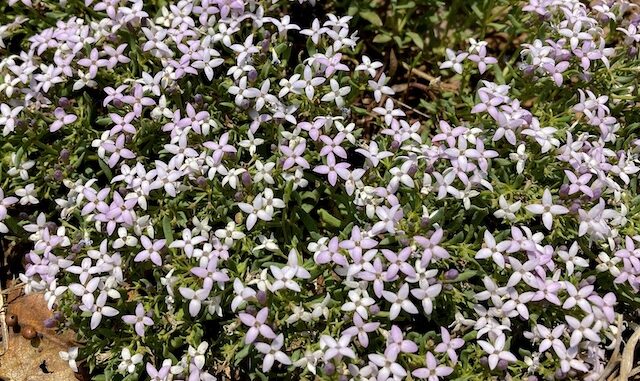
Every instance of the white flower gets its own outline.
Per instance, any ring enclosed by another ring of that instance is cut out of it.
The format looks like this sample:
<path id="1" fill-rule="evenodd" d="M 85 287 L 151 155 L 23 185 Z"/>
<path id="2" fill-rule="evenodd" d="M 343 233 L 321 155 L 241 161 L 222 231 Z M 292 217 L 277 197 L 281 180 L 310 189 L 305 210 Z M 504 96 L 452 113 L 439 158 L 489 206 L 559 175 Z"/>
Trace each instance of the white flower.
<path id="1" fill-rule="evenodd" d="M 234 240 L 238 240 L 244 238 L 245 234 L 239 231 L 236 231 L 236 225 L 234 221 L 230 221 L 224 229 L 219 229 L 215 231 L 215 236 L 222 240 L 224 240 L 224 244 L 230 247 L 233 245 Z"/>
<path id="2" fill-rule="evenodd" d="M 236 168 L 229 170 L 229 171 L 224 177 L 222 180 L 222 185 L 229 184 L 230 188 L 236 189 L 237 185 L 239 181 L 239 177 L 242 173 L 246 172 L 246 169 L 242 168 Z"/>
<path id="3" fill-rule="evenodd" d="M 123 372 L 126 370 L 129 374 L 133 374 L 135 372 L 137 364 L 141 364 L 143 359 L 143 354 L 137 353 L 132 356 L 129 348 L 123 348 L 121 352 L 121 357 L 122 361 L 118 366 L 118 371 Z"/>
<path id="4" fill-rule="evenodd" d="M 188 353 L 191 357 L 194 363 L 198 369 L 202 369 L 204 365 L 205 361 L 205 355 L 207 350 L 209 346 L 208 342 L 204 341 L 199 344 L 197 348 L 189 346 Z"/>
<path id="5" fill-rule="evenodd" d="M 578 251 L 579 247 L 577 242 L 574 242 L 571 246 L 567 251 L 563 250 L 558 251 L 558 255 L 566 264 L 567 275 L 572 275 L 576 266 L 579 267 L 585 268 L 589 266 L 589 261 L 586 259 L 578 256 Z"/>
<path id="6" fill-rule="evenodd" d="M 554 205 L 552 200 L 552 196 L 548 188 L 543 192 L 542 204 L 532 204 L 525 207 L 530 213 L 537 214 L 542 214 L 542 218 L 544 226 L 549 230 L 551 230 L 553 221 L 553 215 L 560 215 L 568 213 L 569 211 L 566 207 L 558 205 Z"/>
<path id="7" fill-rule="evenodd" d="M 368 72 L 371 77 L 375 77 L 377 73 L 377 69 L 381 68 L 383 65 L 382 63 L 378 61 L 374 61 L 372 62 L 370 58 L 368 56 L 364 55 L 362 57 L 362 63 L 357 66 L 356 65 L 355 71 L 364 71 Z"/>
<path id="8" fill-rule="evenodd" d="M 29 160 L 22 162 L 19 161 L 16 153 L 12 153 L 11 156 L 12 167 L 8 169 L 7 174 L 11 176 L 18 176 L 25 181 L 29 179 L 28 170 L 32 168 L 35 164 L 35 161 Z"/>
<path id="9" fill-rule="evenodd" d="M 61 359 L 68 362 L 69 366 L 73 371 L 77 373 L 78 371 L 77 362 L 76 364 L 76 359 L 78 355 L 78 347 L 71 347 L 65 352 L 66 351 L 61 351 L 60 350 L 59 355 Z"/>
<path id="10" fill-rule="evenodd" d="M 256 172 L 254 176 L 254 181 L 257 183 L 263 181 L 269 184 L 274 184 L 275 182 L 271 174 L 272 170 L 276 167 L 274 162 L 268 162 L 263 164 L 259 159 L 255 163 Z"/>
<path id="11" fill-rule="evenodd" d="M 252 250 L 253 251 L 258 251 L 264 249 L 274 252 L 278 252 L 279 248 L 277 244 L 277 240 L 274 238 L 273 233 L 272 233 L 270 238 L 266 238 L 268 237 L 262 235 L 258 236 L 258 241 L 259 239 L 260 244 L 255 246 Z"/>
<path id="12" fill-rule="evenodd" d="M 15 190 L 15 194 L 21 198 L 19 202 L 21 205 L 34 204 L 38 204 L 39 200 L 35 196 L 35 184 L 29 184 L 22 188 Z"/>
<path id="13" fill-rule="evenodd" d="M 330 81 L 330 86 L 332 91 L 324 95 L 320 100 L 324 102 L 328 102 L 335 101 L 336 107 L 343 107 L 345 102 L 343 97 L 349 94 L 352 88 L 349 86 L 340 87 L 340 85 L 333 77 Z"/>
<path id="14" fill-rule="evenodd" d="M 520 144 L 517 148 L 516 152 L 515 153 L 511 153 L 510 152 L 509 157 L 511 160 L 516 162 L 516 170 L 518 174 L 521 174 L 524 170 L 524 166 L 528 156 L 526 153 L 526 148 L 525 144 Z"/>
<path id="15" fill-rule="evenodd" d="M 447 69 L 452 68 L 456 73 L 461 74 L 463 73 L 463 68 L 462 64 L 467 57 L 468 57 L 469 53 L 465 52 L 461 52 L 457 53 L 451 49 L 447 48 L 445 52 L 447 57 L 447 60 L 441 63 L 439 66 L 440 69 Z"/>
<path id="16" fill-rule="evenodd" d="M 319 360 L 323 357 L 323 352 L 319 350 L 313 351 L 315 352 L 305 351 L 304 357 L 302 357 L 294 363 L 294 366 L 301 368 L 306 367 L 312 374 L 316 375 L 316 367 Z"/>
<path id="17" fill-rule="evenodd" d="M 511 353 L 507 351 L 503 350 L 506 340 L 505 334 L 499 334 L 496 338 L 493 344 L 483 340 L 479 340 L 478 343 L 482 348 L 488 355 L 488 360 L 490 369 L 494 369 L 498 363 L 500 359 L 510 362 L 516 362 L 517 358 Z"/>
<path id="18" fill-rule="evenodd" d="M 268 344 L 259 342 L 255 344 L 256 349 L 261 353 L 265 354 L 262 369 L 263 372 L 268 372 L 272 367 L 275 361 L 276 360 L 281 363 L 285 365 L 291 365 L 292 363 L 289 357 L 285 353 L 280 350 L 284 343 L 284 338 L 283 334 L 279 334 L 273 341 L 270 345 Z"/>
<path id="19" fill-rule="evenodd" d="M 369 88 L 374 91 L 374 98 L 376 102 L 380 102 L 383 94 L 388 95 L 394 95 L 395 91 L 390 87 L 386 86 L 387 78 L 384 72 L 377 81 L 371 80 L 368 81 Z"/>
<path id="20" fill-rule="evenodd" d="M 252 132 L 248 130 L 247 135 L 248 139 L 240 141 L 238 144 L 242 147 L 243 147 L 248 149 L 251 156 L 254 156 L 256 151 L 257 147 L 258 146 L 264 143 L 264 139 L 259 138 L 255 138 Z"/>
<path id="21" fill-rule="evenodd" d="M 510 221 L 514 221 L 516 217 L 515 214 L 521 207 L 521 201 L 518 201 L 512 204 L 508 203 L 503 195 L 500 195 L 499 200 L 500 209 L 493 213 L 496 218 L 504 218 Z"/>

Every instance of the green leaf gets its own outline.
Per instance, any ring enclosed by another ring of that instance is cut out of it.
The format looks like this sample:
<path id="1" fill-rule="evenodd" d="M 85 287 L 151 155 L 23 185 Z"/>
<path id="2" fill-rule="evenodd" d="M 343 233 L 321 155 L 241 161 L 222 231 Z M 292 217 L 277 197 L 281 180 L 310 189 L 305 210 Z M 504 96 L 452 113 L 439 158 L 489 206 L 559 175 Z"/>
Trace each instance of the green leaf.
<path id="1" fill-rule="evenodd" d="M 314 220 L 308 213 L 308 212 L 304 210 L 301 208 L 297 208 L 297 213 L 299 217 L 305 226 L 307 230 L 312 231 L 317 231 L 318 229 L 317 223 Z"/>
<path id="2" fill-rule="evenodd" d="M 173 242 L 173 230 L 171 220 L 168 216 L 164 216 L 162 221 L 162 225 L 164 236 L 166 240 L 166 244 L 167 246 Z"/>
<path id="3" fill-rule="evenodd" d="M 468 270 L 461 273 L 452 281 L 455 282 L 461 282 L 469 279 L 473 277 L 477 274 L 477 271 Z"/>
<path id="4" fill-rule="evenodd" d="M 235 356 L 235 359 L 234 364 L 237 365 L 249 354 L 249 351 L 251 347 L 250 345 L 245 345 L 242 350 L 238 351 Z"/>
<path id="5" fill-rule="evenodd" d="M 414 32 L 406 32 L 406 35 L 409 36 L 416 46 L 418 46 L 421 50 L 424 49 L 424 40 L 421 36 Z"/>
<path id="6" fill-rule="evenodd" d="M 377 34 L 373 39 L 373 41 L 374 43 L 383 44 L 388 42 L 391 41 L 392 37 L 390 35 L 386 34 Z"/>
<path id="7" fill-rule="evenodd" d="M 482 11 L 479 9 L 477 4 L 473 4 L 471 7 L 472 11 L 475 13 L 478 18 L 478 19 L 482 20 L 484 19 L 484 15 Z"/>
<path id="8" fill-rule="evenodd" d="M 321 209 L 317 212 L 323 222 L 331 226 L 332 227 L 337 228 L 341 226 L 341 220 L 333 216 L 327 211 L 325 209 Z"/>
<path id="9" fill-rule="evenodd" d="M 368 10 L 366 11 L 360 11 L 359 15 L 363 18 L 368 21 L 372 24 L 379 27 L 383 25 L 383 22 L 376 12 Z"/>
<path id="10" fill-rule="evenodd" d="M 110 182 L 113 176 L 113 175 L 111 170 L 104 161 L 100 158 L 97 159 L 98 163 L 103 172 Z"/>

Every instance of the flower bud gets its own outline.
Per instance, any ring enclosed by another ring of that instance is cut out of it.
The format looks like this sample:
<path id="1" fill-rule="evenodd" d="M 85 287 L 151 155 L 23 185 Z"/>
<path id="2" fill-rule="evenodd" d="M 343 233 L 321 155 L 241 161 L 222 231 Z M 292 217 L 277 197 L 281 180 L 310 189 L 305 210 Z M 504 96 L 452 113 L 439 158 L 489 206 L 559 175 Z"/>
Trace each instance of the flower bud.
<path id="1" fill-rule="evenodd" d="M 194 97 L 194 102 L 198 105 L 202 105 L 204 102 L 204 98 L 202 94 L 196 94 Z"/>
<path id="2" fill-rule="evenodd" d="M 70 103 L 69 99 L 65 97 L 61 97 L 58 101 L 58 106 L 66 110 L 69 108 L 70 104 Z"/>
<path id="3" fill-rule="evenodd" d="M 390 150 L 393 152 L 396 152 L 400 147 L 400 142 L 396 140 L 393 140 L 390 146 Z"/>
<path id="4" fill-rule="evenodd" d="M 258 302 L 262 305 L 266 305 L 267 301 L 267 296 L 266 292 L 262 290 L 258 290 L 256 294 L 256 298 Z"/>
<path id="5" fill-rule="evenodd" d="M 335 372 L 335 366 L 333 363 L 329 362 L 325 364 L 323 368 L 324 373 L 329 376 L 333 375 Z"/>
<path id="6" fill-rule="evenodd" d="M 575 214 L 578 213 L 579 209 L 581 209 L 581 204 L 580 202 L 576 200 L 571 204 L 569 208 L 570 212 L 571 213 Z"/>
<path id="7" fill-rule="evenodd" d="M 245 313 L 252 315 L 256 315 L 257 311 L 256 307 L 252 305 L 246 306 Z"/>
<path id="8" fill-rule="evenodd" d="M 52 221 L 50 221 L 46 223 L 46 226 L 49 231 L 51 234 L 55 234 L 57 230 L 58 227 L 56 223 Z"/>
<path id="9" fill-rule="evenodd" d="M 480 362 L 482 366 L 487 367 L 488 367 L 489 363 L 488 365 L 488 358 L 487 356 L 483 356 L 480 358 Z"/>
<path id="10" fill-rule="evenodd" d="M 557 380 L 562 380 L 566 378 L 566 373 L 561 370 L 562 369 L 557 369 L 554 374 L 554 379 Z"/>
<path id="11" fill-rule="evenodd" d="M 199 176 L 196 180 L 197 185 L 201 187 L 204 187 L 206 185 L 207 181 L 207 179 L 205 177 L 201 176 Z"/>
<path id="12" fill-rule="evenodd" d="M 458 277 L 459 273 L 460 272 L 456 269 L 449 269 L 445 274 L 445 279 L 450 280 L 456 279 Z"/>
<path id="13" fill-rule="evenodd" d="M 115 98 L 117 99 L 113 99 L 112 103 L 114 107 L 119 109 L 123 107 L 124 106 L 124 102 L 122 102 L 122 100 Z"/>
<path id="14" fill-rule="evenodd" d="M 376 304 L 374 304 L 369 307 L 369 312 L 373 315 L 377 315 L 380 311 L 380 307 Z"/>
<path id="15" fill-rule="evenodd" d="M 506 360 L 502 359 L 501 359 L 498 361 L 497 368 L 498 369 L 503 371 L 506 370 L 508 366 L 508 362 Z"/>
<path id="16" fill-rule="evenodd" d="M 413 164 L 409 167 L 409 168 L 407 172 L 408 175 L 413 177 L 417 172 L 418 168 L 417 165 Z"/>
<path id="17" fill-rule="evenodd" d="M 247 77 L 248 81 L 251 82 L 251 83 L 256 81 L 258 77 L 258 73 L 256 70 L 252 70 L 248 72 Z"/>
<path id="18" fill-rule="evenodd" d="M 244 193 L 241 191 L 239 191 L 234 194 L 234 199 L 236 202 L 240 202 L 244 200 Z"/>
<path id="19" fill-rule="evenodd" d="M 43 321 L 43 326 L 46 328 L 53 328 L 57 325 L 58 321 L 52 318 L 48 318 Z"/>
<path id="20" fill-rule="evenodd" d="M 251 186 L 252 182 L 251 176 L 249 172 L 246 171 L 242 173 L 241 178 L 242 184 L 246 187 L 247 187 Z"/>
<path id="21" fill-rule="evenodd" d="M 55 169 L 53 176 L 54 180 L 58 181 L 58 182 L 63 180 L 64 176 L 63 172 L 61 170 L 57 169 L 56 171 Z"/>
<path id="22" fill-rule="evenodd" d="M 76 254 L 80 252 L 82 248 L 82 246 L 78 244 L 73 244 L 70 249 L 71 253 Z"/>
<path id="23" fill-rule="evenodd" d="M 430 219 L 427 217 L 422 217 L 420 221 L 420 226 L 423 230 L 424 229 L 428 227 L 430 223 Z"/>
<path id="24" fill-rule="evenodd" d="M 69 161 L 70 155 L 70 151 L 67 149 L 65 148 L 61 150 L 59 154 L 59 159 L 65 163 Z"/>
<path id="25" fill-rule="evenodd" d="M 567 184 L 562 184 L 560 187 L 559 191 L 559 195 L 561 199 L 566 199 L 569 195 L 569 185 Z"/>

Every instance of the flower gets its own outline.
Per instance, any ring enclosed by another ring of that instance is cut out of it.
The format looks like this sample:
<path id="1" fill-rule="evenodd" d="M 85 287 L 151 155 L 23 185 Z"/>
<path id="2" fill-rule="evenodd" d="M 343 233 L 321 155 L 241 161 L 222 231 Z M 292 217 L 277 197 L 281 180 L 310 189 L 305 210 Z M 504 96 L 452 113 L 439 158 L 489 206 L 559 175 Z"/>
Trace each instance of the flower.
<path id="1" fill-rule="evenodd" d="M 331 78 L 330 83 L 331 92 L 328 93 L 321 97 L 321 101 L 325 102 L 329 102 L 334 101 L 337 107 L 341 107 L 345 105 L 345 101 L 343 97 L 349 94 L 352 88 L 349 86 L 340 87 L 340 83 L 333 78 Z"/>
<path id="2" fill-rule="evenodd" d="M 568 213 L 569 211 L 566 207 L 558 205 L 554 205 L 553 203 L 551 194 L 548 188 L 544 190 L 542 201 L 542 204 L 531 204 L 524 207 L 531 213 L 536 214 L 541 214 L 543 221 L 545 227 L 549 230 L 551 230 L 553 222 L 553 215 L 560 215 Z"/>
<path id="3" fill-rule="evenodd" d="M 152 319 L 145 314 L 144 307 L 141 303 L 138 303 L 135 310 L 135 315 L 126 315 L 122 316 L 122 320 L 127 324 L 134 325 L 135 332 L 141 337 L 144 337 L 145 326 L 152 326 L 154 323 Z"/>
<path id="4" fill-rule="evenodd" d="M 478 49 L 477 53 L 469 55 L 468 59 L 477 63 L 481 75 L 486 71 L 488 66 L 497 63 L 497 59 L 487 56 L 486 46 L 482 46 Z"/>
<path id="5" fill-rule="evenodd" d="M 438 381 L 441 377 L 445 377 L 449 375 L 453 372 L 453 368 L 443 365 L 439 365 L 435 357 L 431 352 L 427 352 L 426 357 L 426 368 L 421 368 L 415 369 L 412 373 L 413 376 L 418 378 L 425 379 L 429 381 Z"/>
<path id="6" fill-rule="evenodd" d="M 34 204 L 38 204 L 39 200 L 35 196 L 36 192 L 35 191 L 35 184 L 27 184 L 24 188 L 20 188 L 15 191 L 16 196 L 20 197 L 19 203 L 22 205 Z"/>
<path id="7" fill-rule="evenodd" d="M 383 66 L 384 65 L 380 62 L 376 61 L 371 61 L 371 60 L 368 56 L 364 55 L 363 55 L 361 59 L 361 63 L 355 67 L 355 71 L 366 71 L 372 78 L 376 76 L 377 70 Z"/>
<path id="8" fill-rule="evenodd" d="M 268 308 L 264 307 L 258 312 L 255 317 L 249 314 L 245 313 L 240 313 L 239 316 L 242 323 L 250 327 L 245 337 L 245 344 L 250 344 L 254 342 L 257 338 L 259 334 L 266 338 L 271 339 L 276 339 L 276 336 L 272 329 L 267 325 L 265 323 L 268 316 Z"/>
<path id="9" fill-rule="evenodd" d="M 64 351 L 60 351 L 59 354 L 60 358 L 64 361 L 68 362 L 69 366 L 73 371 L 77 373 L 79 371 L 77 365 L 76 361 L 78 354 L 79 347 L 70 347 L 66 352 Z"/>
<path id="10" fill-rule="evenodd" d="M 180 294 L 186 299 L 189 300 L 189 314 L 193 317 L 197 316 L 201 309 L 202 303 L 206 300 L 210 293 L 210 289 L 206 288 L 202 288 L 194 291 L 193 289 L 185 287 L 180 287 L 179 290 Z"/>
<path id="11" fill-rule="evenodd" d="M 435 352 L 440 353 L 446 353 L 453 363 L 455 363 L 458 361 L 458 357 L 456 351 L 464 345 L 464 340 L 460 338 L 456 338 L 452 339 L 449 332 L 445 327 L 441 327 L 441 334 L 442 342 L 435 347 Z"/>
<path id="12" fill-rule="evenodd" d="M 418 311 L 414 304 L 408 299 L 409 291 L 408 284 L 404 283 L 400 288 L 397 293 L 395 293 L 388 291 L 383 291 L 383 297 L 392 304 L 389 311 L 389 317 L 391 321 L 397 318 L 401 310 L 403 310 L 411 314 L 417 314 Z"/>
<path id="13" fill-rule="evenodd" d="M 333 337 L 326 335 L 322 335 L 320 338 L 320 346 L 324 351 L 324 361 L 327 362 L 334 358 L 338 358 L 339 359 L 343 356 L 348 357 L 353 359 L 357 357 L 355 353 L 349 346 L 352 336 L 344 334 L 336 341 Z"/>
<path id="14" fill-rule="evenodd" d="M 447 69 L 452 68 L 457 74 L 462 74 L 463 70 L 462 62 L 469 57 L 469 53 L 465 52 L 456 52 L 451 49 L 446 48 L 445 52 L 447 57 L 447 60 L 441 63 L 439 66 L 440 69 Z"/>
<path id="15" fill-rule="evenodd" d="M 504 360 L 510 362 L 516 362 L 517 360 L 515 356 L 510 352 L 504 350 L 504 348 L 506 337 L 504 334 L 499 334 L 495 339 L 493 343 L 488 342 L 483 340 L 479 340 L 478 343 L 482 348 L 488 355 L 488 361 L 490 369 L 494 369 L 497 365 L 499 360 Z"/>
<path id="16" fill-rule="evenodd" d="M 291 365 L 292 363 L 289 357 L 285 353 L 280 350 L 284 343 L 284 337 L 281 333 L 274 338 L 271 344 L 262 343 L 262 342 L 255 343 L 256 349 L 261 353 L 265 354 L 262 367 L 262 372 L 268 372 L 272 367 L 276 359 L 280 363 L 286 365 Z"/>
<path id="17" fill-rule="evenodd" d="M 504 196 L 500 194 L 499 201 L 500 209 L 493 213 L 496 218 L 504 218 L 508 220 L 513 221 L 516 219 L 515 212 L 519 211 L 522 205 L 521 201 L 517 201 L 512 204 L 509 204 Z"/>
<path id="18" fill-rule="evenodd" d="M 129 374 L 133 374 L 136 371 L 137 365 L 142 363 L 143 359 L 143 354 L 137 353 L 132 356 L 129 348 L 123 348 L 121 352 L 121 358 L 122 360 L 118 366 L 118 371 L 124 373 L 125 369 Z"/>

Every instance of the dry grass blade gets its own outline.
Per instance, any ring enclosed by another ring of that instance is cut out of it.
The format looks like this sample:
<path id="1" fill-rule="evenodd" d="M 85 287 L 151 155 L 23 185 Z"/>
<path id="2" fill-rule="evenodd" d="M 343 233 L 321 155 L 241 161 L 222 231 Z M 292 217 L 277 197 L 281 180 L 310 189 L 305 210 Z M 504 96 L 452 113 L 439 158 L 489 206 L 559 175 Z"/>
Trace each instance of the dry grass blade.
<path id="1" fill-rule="evenodd" d="M 620 371 L 618 379 L 619 381 L 628 380 L 631 376 L 633 366 L 634 354 L 639 340 L 640 342 L 640 325 L 635 330 L 633 334 L 627 342 L 623 352 L 622 357 L 620 363 Z"/>
<path id="2" fill-rule="evenodd" d="M 619 362 L 620 353 L 620 349 L 622 341 L 622 337 L 621 337 L 623 325 L 623 316 L 618 314 L 617 321 L 617 330 L 615 340 L 615 347 L 607 365 L 603 371 L 598 381 L 603 381 L 612 378 L 608 378 L 614 371 L 616 366 Z"/>
<path id="3" fill-rule="evenodd" d="M 2 331 L 2 343 L 3 349 L 1 354 L 0 352 L 0 356 L 4 355 L 8 351 L 8 347 L 9 337 L 8 330 L 6 322 L 6 310 L 4 304 L 4 297 L 2 291 L 2 287 L 0 284 L 0 323 Z"/>

